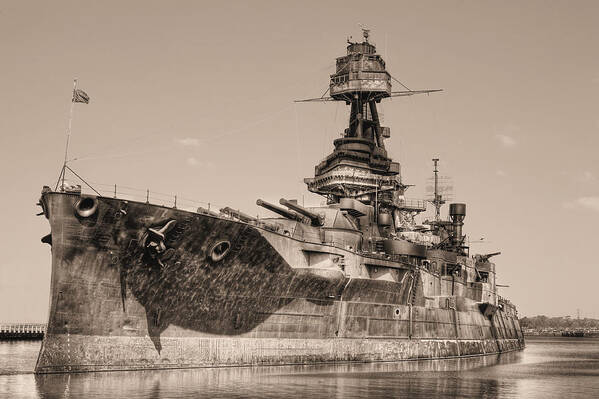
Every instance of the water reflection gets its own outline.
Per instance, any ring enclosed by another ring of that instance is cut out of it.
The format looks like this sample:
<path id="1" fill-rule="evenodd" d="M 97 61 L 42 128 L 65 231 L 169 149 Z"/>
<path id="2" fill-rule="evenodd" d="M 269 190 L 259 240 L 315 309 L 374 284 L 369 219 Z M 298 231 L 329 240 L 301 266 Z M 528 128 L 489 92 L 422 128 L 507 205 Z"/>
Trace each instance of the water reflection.
<path id="1" fill-rule="evenodd" d="M 40 343 L 0 343 L 0 398 L 78 398 L 83 397 L 106 398 L 219 398 L 294 398 L 300 396 L 306 398 L 354 398 L 367 396 L 377 398 L 539 398 L 584 398 L 599 397 L 599 339 L 561 338 L 528 338 L 525 351 L 492 356 L 445 360 L 386 363 L 297 366 L 118 372 L 33 376 L 32 372 Z"/>
<path id="2" fill-rule="evenodd" d="M 13 341 L 10 340 L 6 341 L 0 341 L 0 375 L 13 374 L 32 373 L 39 351 L 41 345 L 41 341 L 20 340 Z"/>
<path id="3" fill-rule="evenodd" d="M 37 392 L 40 398 L 88 397 L 101 392 L 103 396 L 137 398 L 194 397 L 278 397 L 291 396 L 352 398 L 357 397 L 408 397 L 412 398 L 451 397 L 499 397 L 500 384 L 495 379 L 464 379 L 462 373 L 476 369 L 517 362 L 522 353 L 515 352 L 507 354 L 459 359 L 386 363 L 323 365 L 313 366 L 286 366 L 247 368 L 228 368 L 184 370 L 138 371 L 61 375 L 41 375 L 35 377 Z"/>

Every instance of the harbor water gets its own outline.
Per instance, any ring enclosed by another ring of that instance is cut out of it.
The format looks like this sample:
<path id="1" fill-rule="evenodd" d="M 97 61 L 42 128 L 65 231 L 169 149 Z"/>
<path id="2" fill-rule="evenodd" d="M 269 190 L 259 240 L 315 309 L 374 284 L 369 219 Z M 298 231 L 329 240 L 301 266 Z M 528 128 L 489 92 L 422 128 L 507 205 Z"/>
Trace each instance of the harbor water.
<path id="1" fill-rule="evenodd" d="M 33 370 L 41 341 L 0 341 L 0 398 L 175 398 L 276 398 L 280 397 L 331 398 L 518 398 L 599 398 L 599 338 L 549 337 L 529 337 L 525 351 L 471 358 L 360 364 L 335 364 L 304 366 L 251 367 L 180 370 L 113 372 L 72 374 L 34 375 Z"/>

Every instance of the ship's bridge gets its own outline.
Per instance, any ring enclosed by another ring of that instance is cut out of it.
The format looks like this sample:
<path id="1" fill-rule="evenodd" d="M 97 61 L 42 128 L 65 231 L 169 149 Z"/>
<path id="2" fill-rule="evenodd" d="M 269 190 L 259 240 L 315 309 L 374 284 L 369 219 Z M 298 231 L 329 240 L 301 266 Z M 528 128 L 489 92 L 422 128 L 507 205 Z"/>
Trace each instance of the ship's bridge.
<path id="1" fill-rule="evenodd" d="M 391 76 L 385 69 L 385 63 L 381 56 L 377 54 L 375 46 L 367 41 L 367 37 L 363 43 L 350 43 L 347 47 L 347 55 L 336 59 L 336 72 L 331 75 L 330 86 L 330 93 L 333 98 L 337 100 L 344 100 L 349 104 L 357 92 L 367 94 L 368 98 L 377 102 L 386 97 L 391 96 Z"/>
<path id="2" fill-rule="evenodd" d="M 368 41 L 369 31 L 364 29 L 364 40 L 360 43 L 348 41 L 347 54 L 336 59 L 336 72 L 330 76 L 330 91 L 331 99 L 346 102 L 350 107 L 350 114 L 348 126 L 345 130 L 342 137 L 334 141 L 334 151 L 315 167 L 315 177 L 305 179 L 309 190 L 326 196 L 333 204 L 343 197 L 356 198 L 366 203 L 385 202 L 392 192 L 399 191 L 403 194 L 404 186 L 401 182 L 400 165 L 389 158 L 383 141 L 391 136 L 389 128 L 381 126 L 376 104 L 382 99 L 391 95 L 391 75 L 386 71 L 384 59 L 376 53 L 376 47 Z"/>

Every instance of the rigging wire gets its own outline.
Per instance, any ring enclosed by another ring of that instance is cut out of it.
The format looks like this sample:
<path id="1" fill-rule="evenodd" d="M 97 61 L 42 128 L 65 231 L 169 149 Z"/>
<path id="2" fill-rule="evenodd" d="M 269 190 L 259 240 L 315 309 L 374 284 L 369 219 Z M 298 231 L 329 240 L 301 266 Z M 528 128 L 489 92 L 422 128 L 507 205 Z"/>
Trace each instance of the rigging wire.
<path id="1" fill-rule="evenodd" d="M 389 74 L 389 76 L 403 87 L 407 90 L 409 91 L 413 91 L 400 81 L 393 76 L 394 75 Z"/>
<path id="2" fill-rule="evenodd" d="M 171 200 L 176 196 L 178 201 L 180 200 L 184 202 L 203 205 L 226 206 L 224 205 L 213 202 L 203 201 L 186 197 L 181 197 L 175 194 L 166 193 L 145 189 L 143 189 L 122 185 L 109 184 L 89 181 L 84 180 L 82 177 L 67 166 L 70 171 L 96 194 L 102 197 L 102 193 L 108 194 L 112 194 L 116 193 L 135 198 L 146 198 L 146 193 L 150 193 L 152 198 L 156 198 L 162 200 Z M 97 189 L 93 186 L 106 187 L 106 189 L 101 188 Z M 118 188 L 117 192 L 112 188 Z"/>
<path id="3" fill-rule="evenodd" d="M 292 104 L 289 104 L 276 111 L 263 114 L 264 117 L 245 124 L 238 128 L 220 133 L 208 138 L 198 139 L 198 144 L 204 144 L 213 142 L 223 138 L 243 132 L 253 127 L 273 119 L 291 108 Z M 170 150 L 179 145 L 176 140 L 169 144 L 160 144 L 160 147 L 152 148 L 151 147 L 145 150 L 139 151 L 132 151 L 119 154 L 112 154 L 81 157 L 77 157 L 68 161 L 79 161 L 101 159 L 121 158 L 136 155 L 142 155 Z"/>
<path id="4" fill-rule="evenodd" d="M 74 161 L 81 160 L 94 159 L 98 157 L 103 152 L 112 151 L 110 150 L 119 149 L 123 147 L 123 143 L 132 144 L 138 141 L 150 138 L 161 135 L 163 132 L 156 132 L 152 133 L 146 134 L 122 140 L 115 144 L 110 144 L 104 147 L 99 149 L 94 152 L 75 157 L 76 158 L 69 159 L 69 162 Z"/>
<path id="5" fill-rule="evenodd" d="M 300 151 L 300 143 L 299 122 L 299 118 L 297 108 L 297 103 L 293 103 L 294 105 L 295 122 L 296 138 L 296 156 L 297 154 L 296 162 L 296 166 L 297 176 L 300 176 L 300 160 L 301 156 Z M 301 188 L 300 191 L 301 193 Z"/>
<path id="6" fill-rule="evenodd" d="M 80 176 L 71 168 L 67 165 L 65 163 L 64 167 L 70 171 L 76 176 L 92 190 L 96 193 L 96 194 L 101 196 L 101 194 L 92 186 Z M 64 178 L 64 173 L 63 176 Z"/>
<path id="7" fill-rule="evenodd" d="M 108 159 L 121 158 L 138 155 L 142 155 L 160 152 L 162 152 L 172 148 L 176 146 L 176 142 L 172 144 L 162 145 L 161 147 L 153 148 L 141 151 L 133 151 L 124 153 L 116 154 L 112 154 L 75 158 L 69 160 L 69 162 L 76 161 L 84 161 L 102 159 Z"/>
<path id="8" fill-rule="evenodd" d="M 117 144 L 111 144 L 96 151 L 69 159 L 68 162 L 86 160 L 109 158 L 113 158 L 116 156 L 104 155 L 101 153 L 105 151 L 110 151 L 116 148 L 122 148 L 124 143 L 131 144 L 135 143 L 137 141 L 157 136 L 162 134 L 162 132 L 155 132 L 150 134 L 146 134 L 139 136 L 119 141 Z M 225 137 L 242 131 L 246 128 L 253 126 L 251 123 L 236 129 L 220 134 L 220 137 Z M 301 86 L 305 86 L 304 83 L 297 81 L 293 81 L 293 83 L 286 85 L 288 86 L 279 87 L 280 90 L 284 89 L 286 90 Z M 329 69 L 335 65 L 334 62 L 310 70 L 310 72 L 320 72 Z M 121 157 L 138 154 L 136 152 L 130 152 L 118 155 L 115 157 Z M 258 120 L 256 124 L 269 119 L 264 117 L 264 119 Z M 322 98 L 326 95 L 329 89 L 328 89 L 323 93 Z M 205 142 L 209 142 L 212 140 L 205 140 Z M 144 151 L 140 154 L 148 153 Z M 282 112 L 285 109 L 281 109 Z"/>

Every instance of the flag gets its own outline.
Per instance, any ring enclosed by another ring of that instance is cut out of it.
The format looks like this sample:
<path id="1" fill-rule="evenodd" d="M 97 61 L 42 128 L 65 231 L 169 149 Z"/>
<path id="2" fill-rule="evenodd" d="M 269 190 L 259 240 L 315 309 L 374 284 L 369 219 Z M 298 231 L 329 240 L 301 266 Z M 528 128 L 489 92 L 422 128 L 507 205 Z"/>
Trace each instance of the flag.
<path id="1" fill-rule="evenodd" d="M 90 99 L 89 97 L 83 90 L 79 89 L 74 89 L 73 94 L 72 102 L 77 103 L 83 103 L 88 104 Z"/>

